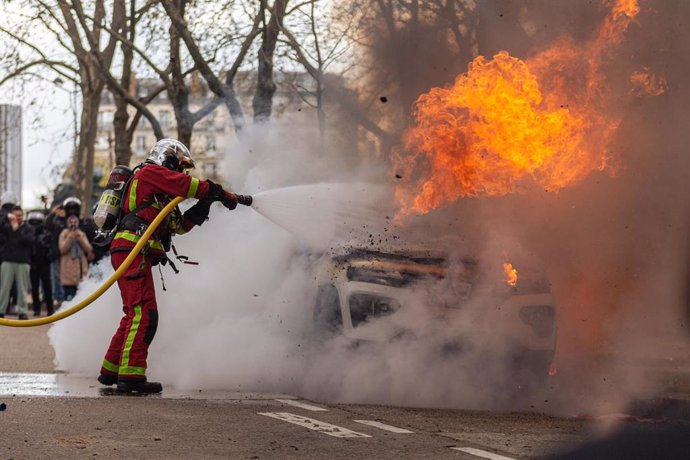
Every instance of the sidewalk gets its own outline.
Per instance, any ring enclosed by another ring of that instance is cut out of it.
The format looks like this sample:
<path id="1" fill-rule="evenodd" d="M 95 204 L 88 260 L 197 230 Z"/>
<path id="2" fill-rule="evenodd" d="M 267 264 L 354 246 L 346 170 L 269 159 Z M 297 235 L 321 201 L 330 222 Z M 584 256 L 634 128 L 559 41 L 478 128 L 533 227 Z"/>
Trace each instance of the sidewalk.
<path id="1" fill-rule="evenodd" d="M 50 325 L 33 327 L 19 328 L 0 326 L 0 372 L 23 372 L 50 373 L 54 372 L 53 360 L 55 356 L 47 335 Z"/>

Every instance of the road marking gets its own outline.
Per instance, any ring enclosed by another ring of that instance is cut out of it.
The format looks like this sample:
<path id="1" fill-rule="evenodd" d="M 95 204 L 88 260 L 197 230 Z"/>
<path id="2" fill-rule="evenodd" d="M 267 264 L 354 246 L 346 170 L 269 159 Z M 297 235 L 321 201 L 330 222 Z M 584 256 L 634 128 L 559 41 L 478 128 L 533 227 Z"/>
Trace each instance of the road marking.
<path id="1" fill-rule="evenodd" d="M 372 436 L 357 432 L 341 427 L 323 422 L 313 419 L 285 412 L 268 412 L 266 413 L 259 413 L 257 414 L 284 421 L 335 437 L 344 438 L 367 438 Z"/>
<path id="2" fill-rule="evenodd" d="M 300 402 L 295 400 L 285 399 L 276 399 L 276 401 L 289 405 L 300 408 L 312 411 L 328 411 L 328 409 Z"/>
<path id="3" fill-rule="evenodd" d="M 479 449 L 468 447 L 453 447 L 450 449 L 460 451 L 476 456 L 492 460 L 516 460 L 512 458 L 500 455 Z"/>
<path id="4" fill-rule="evenodd" d="M 413 433 L 413 431 L 385 424 L 380 422 L 368 420 L 352 420 L 355 422 L 374 427 L 390 432 L 402 434 Z"/>

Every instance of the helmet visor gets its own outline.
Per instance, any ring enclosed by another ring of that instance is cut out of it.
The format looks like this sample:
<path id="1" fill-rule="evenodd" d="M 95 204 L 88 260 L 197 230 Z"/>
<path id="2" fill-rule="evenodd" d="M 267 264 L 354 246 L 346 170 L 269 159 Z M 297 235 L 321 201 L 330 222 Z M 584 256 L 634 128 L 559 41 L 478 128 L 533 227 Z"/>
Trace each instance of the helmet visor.
<path id="1" fill-rule="evenodd" d="M 186 174 L 190 174 L 191 170 L 195 168 L 195 166 L 194 162 L 190 157 L 186 156 L 182 156 L 179 161 L 179 167 L 180 171 L 185 173 Z"/>

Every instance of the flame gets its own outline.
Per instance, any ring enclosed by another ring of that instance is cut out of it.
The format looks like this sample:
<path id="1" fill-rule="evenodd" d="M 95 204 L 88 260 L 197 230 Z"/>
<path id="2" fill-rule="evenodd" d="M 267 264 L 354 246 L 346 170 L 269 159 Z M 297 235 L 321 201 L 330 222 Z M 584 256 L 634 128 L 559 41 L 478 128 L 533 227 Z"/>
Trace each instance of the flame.
<path id="1" fill-rule="evenodd" d="M 470 63 L 467 72 L 459 76 L 451 87 L 433 89 L 419 97 L 415 104 L 415 123 L 403 136 L 403 149 L 394 153 L 395 172 L 403 177 L 396 190 L 396 198 L 401 206 L 398 218 L 427 212 L 466 196 L 497 196 L 526 191 L 537 186 L 547 191 L 555 191 L 576 184 L 595 170 L 615 175 L 619 164 L 607 147 L 620 121 L 607 113 L 604 99 L 605 81 L 601 67 L 613 45 L 620 43 L 624 32 L 640 10 L 636 0 L 617 0 L 594 39 L 581 45 L 565 38 L 525 62 L 502 50 L 491 59 L 480 56 Z"/>
<path id="2" fill-rule="evenodd" d="M 631 75 L 630 80 L 633 86 L 633 93 L 641 94 L 644 93 L 654 96 L 658 96 L 662 94 L 666 91 L 667 85 L 665 78 L 663 76 L 659 76 L 649 72 L 646 68 L 642 71 L 636 71 Z"/>
<path id="3" fill-rule="evenodd" d="M 617 0 L 614 5 L 612 9 L 612 15 L 615 19 L 616 16 L 624 15 L 632 19 L 639 13 L 640 9 L 637 0 Z"/>
<path id="4" fill-rule="evenodd" d="M 503 265 L 503 269 L 506 276 L 506 282 L 512 287 L 517 287 L 518 275 L 517 269 L 515 269 L 511 263 L 505 262 Z"/>
<path id="5" fill-rule="evenodd" d="M 554 376 L 558 375 L 558 369 L 556 365 L 552 363 L 549 368 L 548 373 L 549 376 Z"/>

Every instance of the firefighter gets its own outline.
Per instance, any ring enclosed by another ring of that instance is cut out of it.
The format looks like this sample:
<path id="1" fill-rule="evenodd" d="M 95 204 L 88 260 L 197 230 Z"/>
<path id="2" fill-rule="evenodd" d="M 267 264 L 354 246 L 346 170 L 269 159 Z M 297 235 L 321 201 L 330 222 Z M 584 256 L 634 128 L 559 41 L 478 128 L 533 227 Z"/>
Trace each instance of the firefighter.
<path id="1" fill-rule="evenodd" d="M 158 321 L 158 314 L 152 270 L 152 265 L 169 263 L 174 266 L 165 253 L 171 248 L 172 233 L 182 234 L 201 224 L 207 219 L 212 201 L 220 201 L 231 210 L 237 206 L 237 196 L 224 190 L 220 185 L 191 177 L 188 173 L 195 166 L 190 153 L 185 144 L 173 139 L 162 139 L 155 144 L 145 162 L 136 169 L 123 198 L 124 216 L 120 222 L 110 248 L 112 266 L 116 269 L 122 264 L 145 230 L 165 205 L 175 197 L 180 196 L 200 200 L 183 214 L 177 208 L 161 224 L 142 251 L 118 281 L 122 299 L 124 314 L 107 350 L 98 379 L 100 383 L 107 386 L 116 384 L 118 392 L 157 393 L 163 391 L 160 383 L 147 381 L 146 374 L 148 349 L 156 332 Z"/>

